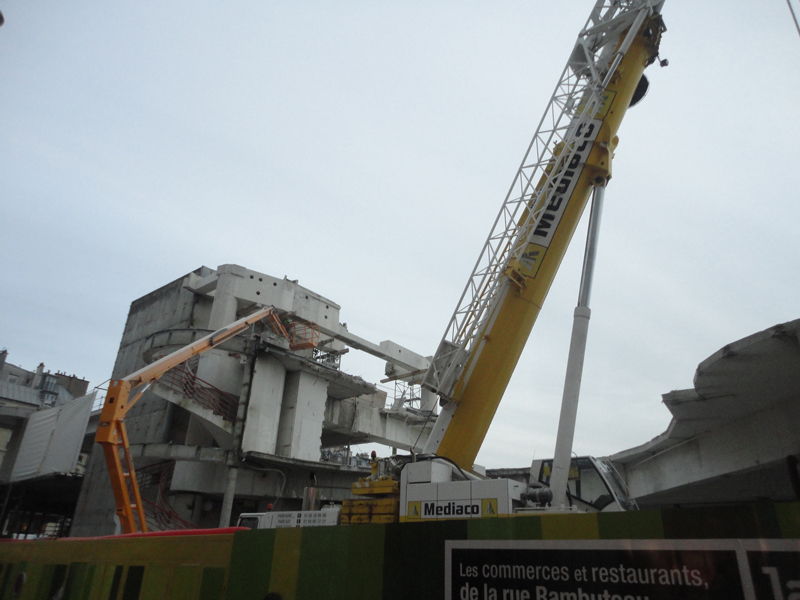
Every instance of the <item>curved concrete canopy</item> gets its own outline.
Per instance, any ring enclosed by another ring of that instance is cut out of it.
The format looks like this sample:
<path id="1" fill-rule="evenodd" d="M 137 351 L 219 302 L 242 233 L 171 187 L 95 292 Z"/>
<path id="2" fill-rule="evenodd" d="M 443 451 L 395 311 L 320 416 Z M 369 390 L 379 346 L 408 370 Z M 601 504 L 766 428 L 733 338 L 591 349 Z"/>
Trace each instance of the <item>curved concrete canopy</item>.
<path id="1" fill-rule="evenodd" d="M 666 432 L 645 444 L 613 455 L 609 458 L 624 472 L 632 493 L 643 506 L 765 499 L 791 500 L 797 495 L 792 485 L 787 457 L 800 454 L 800 361 L 800 319 L 774 326 L 727 345 L 699 364 L 694 379 L 694 389 L 675 391 L 663 395 L 663 401 L 674 417 Z"/>

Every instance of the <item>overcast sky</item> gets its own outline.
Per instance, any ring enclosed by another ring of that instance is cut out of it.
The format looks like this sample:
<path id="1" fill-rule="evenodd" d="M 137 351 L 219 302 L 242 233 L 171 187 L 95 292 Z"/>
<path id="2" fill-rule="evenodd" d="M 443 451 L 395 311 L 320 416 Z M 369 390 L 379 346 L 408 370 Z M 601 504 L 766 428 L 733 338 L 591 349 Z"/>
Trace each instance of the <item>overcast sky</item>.
<path id="1" fill-rule="evenodd" d="M 110 376 L 130 302 L 198 267 L 234 263 L 279 277 L 286 275 L 338 303 L 351 331 L 375 342 L 389 338 L 426 356 L 434 352 L 593 0 L 384 2 L 208 1 L 75 2 L 0 0 L 6 22 L 0 32 L 0 342 L 11 362 L 31 370 L 39 363 L 101 383 Z M 648 69 L 650 92 L 623 122 L 603 217 L 575 451 L 603 456 L 644 442 L 665 430 L 670 419 L 660 394 L 691 387 L 696 364 L 731 341 L 800 316 L 798 155 L 800 79 L 800 41 L 785 0 L 667 1 L 663 13 L 668 28 L 661 50 L 670 67 Z M 585 214 L 477 461 L 490 467 L 519 466 L 552 455 L 585 233 Z M 382 363 L 353 351 L 343 359 L 343 369 L 375 382 L 382 377 Z"/>

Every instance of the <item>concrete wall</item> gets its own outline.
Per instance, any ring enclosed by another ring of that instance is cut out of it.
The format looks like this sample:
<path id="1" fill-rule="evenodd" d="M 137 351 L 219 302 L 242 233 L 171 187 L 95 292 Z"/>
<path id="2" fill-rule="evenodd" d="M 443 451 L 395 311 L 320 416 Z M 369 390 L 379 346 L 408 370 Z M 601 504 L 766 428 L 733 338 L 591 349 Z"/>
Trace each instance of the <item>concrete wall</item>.
<path id="1" fill-rule="evenodd" d="M 60 385 L 61 385 L 71 394 L 73 398 L 78 398 L 87 394 L 88 392 L 89 381 L 79 378 L 74 375 L 68 375 L 64 373 L 56 373 L 56 377 Z"/>
<path id="2" fill-rule="evenodd" d="M 203 328 L 206 324 L 211 301 L 202 302 L 193 294 L 184 288 L 189 278 L 185 276 L 174 281 L 132 303 L 121 341 L 112 376 L 118 379 L 146 365 L 141 355 L 145 339 L 156 332 L 172 328 Z M 77 506 L 71 531 L 73 537 L 107 535 L 115 533 L 115 507 L 105 460 L 101 447 L 95 443 L 87 469 Z M 171 415 L 174 411 L 167 402 L 151 393 L 146 393 L 128 415 L 125 422 L 131 444 L 146 442 L 169 442 L 184 443 L 185 440 L 171 440 Z M 202 267 L 194 274 L 203 275 L 210 273 L 209 269 Z"/>
<path id="3" fill-rule="evenodd" d="M 19 418 L 17 419 L 4 417 L 0 419 L 0 424 L 3 428 L 4 436 L 7 440 L 4 450 L 0 459 L 0 483 L 6 483 L 10 480 L 12 471 L 18 455 L 22 439 L 27 423 L 27 419 Z"/>
<path id="4" fill-rule="evenodd" d="M 276 454 L 276 449 L 286 373 L 285 367 L 276 359 L 268 355 L 257 357 L 255 365 L 247 414 L 242 443 L 242 451 L 247 452 L 253 451 L 267 454 Z"/>
<path id="5" fill-rule="evenodd" d="M 34 373 L 12 364 L 5 362 L 0 369 L 0 380 L 5 381 L 9 381 L 18 385 L 25 386 L 29 386 L 32 384 L 34 377 Z M 7 357 L 7 352 L 2 356 Z"/>

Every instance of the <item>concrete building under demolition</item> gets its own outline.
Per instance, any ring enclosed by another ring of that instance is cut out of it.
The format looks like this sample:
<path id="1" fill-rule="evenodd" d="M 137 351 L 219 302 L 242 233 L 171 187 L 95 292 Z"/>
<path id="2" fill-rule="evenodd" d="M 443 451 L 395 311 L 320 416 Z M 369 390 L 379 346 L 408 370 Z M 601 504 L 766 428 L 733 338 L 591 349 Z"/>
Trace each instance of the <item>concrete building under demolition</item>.
<path id="1" fill-rule="evenodd" d="M 292 333 L 289 340 L 263 323 L 168 372 L 142 396 L 125 420 L 150 529 L 227 526 L 239 513 L 265 510 L 270 503 L 287 510 L 301 508 L 308 487 L 324 501 L 338 502 L 349 497 L 350 484 L 368 473 L 368 461 L 351 456 L 350 445 L 372 442 L 403 450 L 421 450 L 435 419 L 436 397 L 418 387 L 429 360 L 388 340 L 376 345 L 351 333 L 339 320 L 341 306 L 287 278 L 280 279 L 235 265 L 222 265 L 216 269 L 200 268 L 132 302 L 112 376 L 118 379 L 264 306 L 273 306 Z M 75 514 L 71 536 L 105 535 L 116 532 L 115 505 L 103 452 L 95 445 Z M 387 379 L 401 380 L 411 393 L 390 400 L 375 384 L 339 370 L 341 358 L 351 348 L 385 359 Z"/>

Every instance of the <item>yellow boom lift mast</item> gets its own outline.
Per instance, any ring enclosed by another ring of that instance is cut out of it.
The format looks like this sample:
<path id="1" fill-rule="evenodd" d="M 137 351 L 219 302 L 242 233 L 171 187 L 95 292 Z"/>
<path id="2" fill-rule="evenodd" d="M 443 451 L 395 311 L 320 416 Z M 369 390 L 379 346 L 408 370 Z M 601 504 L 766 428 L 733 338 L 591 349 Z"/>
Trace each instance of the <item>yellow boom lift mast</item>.
<path id="1" fill-rule="evenodd" d="M 147 532 L 145 513 L 130 451 L 124 420 L 127 414 L 148 388 L 170 370 L 192 357 L 203 353 L 244 331 L 253 324 L 266 318 L 274 330 L 288 338 L 290 337 L 273 308 L 268 306 L 259 310 L 121 379 L 111 381 L 102 411 L 95 439 L 102 446 L 107 464 L 116 505 L 116 511 L 123 533 Z"/>

